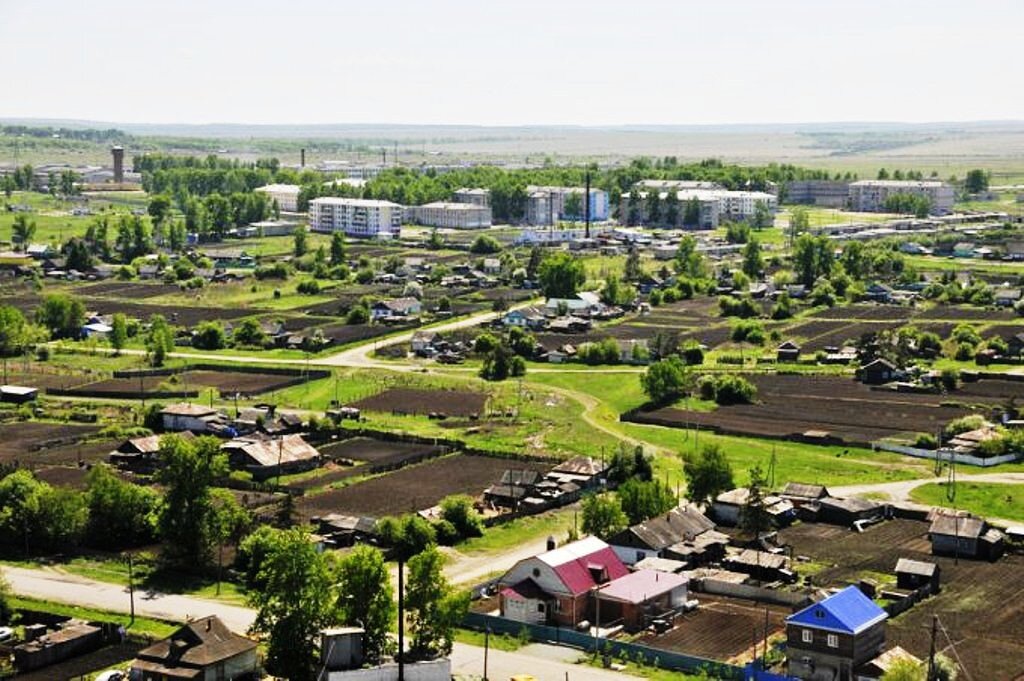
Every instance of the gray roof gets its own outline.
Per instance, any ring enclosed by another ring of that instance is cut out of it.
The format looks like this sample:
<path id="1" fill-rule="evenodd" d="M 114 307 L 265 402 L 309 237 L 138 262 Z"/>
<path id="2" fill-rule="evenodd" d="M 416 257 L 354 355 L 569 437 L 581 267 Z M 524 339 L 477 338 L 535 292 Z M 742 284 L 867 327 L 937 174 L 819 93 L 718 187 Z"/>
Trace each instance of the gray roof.
<path id="1" fill-rule="evenodd" d="M 691 505 L 677 507 L 665 514 L 630 527 L 618 536 L 632 534 L 639 543 L 655 550 L 661 550 L 678 543 L 692 539 L 714 528 L 715 524 Z M 613 537 L 611 544 L 616 543 Z"/>
<path id="2" fill-rule="evenodd" d="M 937 514 L 928 530 L 930 535 L 940 535 L 957 536 L 967 538 L 978 538 L 985 532 L 986 524 L 983 519 L 966 516 L 959 516 L 948 514 Z"/>
<path id="3" fill-rule="evenodd" d="M 938 570 L 937 564 L 903 558 L 899 558 L 894 571 L 898 574 L 901 573 L 918 575 L 929 578 L 933 577 Z"/>
<path id="4" fill-rule="evenodd" d="M 803 499 L 820 499 L 828 496 L 828 491 L 825 486 L 813 484 L 793 482 L 788 482 L 780 493 L 783 497 L 793 497 Z"/>
<path id="5" fill-rule="evenodd" d="M 828 507 L 855 513 L 879 509 L 883 506 L 880 502 L 868 499 L 857 497 L 843 498 L 827 497 L 820 500 L 821 506 Z"/>

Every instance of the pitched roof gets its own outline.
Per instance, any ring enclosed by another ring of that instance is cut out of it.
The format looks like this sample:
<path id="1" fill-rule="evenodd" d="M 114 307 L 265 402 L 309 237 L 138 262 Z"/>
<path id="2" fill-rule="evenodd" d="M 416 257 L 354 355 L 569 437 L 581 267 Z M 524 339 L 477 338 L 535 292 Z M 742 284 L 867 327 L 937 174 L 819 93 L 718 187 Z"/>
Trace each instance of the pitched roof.
<path id="1" fill-rule="evenodd" d="M 912 574 L 930 578 L 934 576 L 939 567 L 936 564 L 927 562 L 913 560 L 905 558 L 900 558 L 897 563 L 895 569 L 896 573 Z"/>
<path id="2" fill-rule="evenodd" d="M 626 603 L 637 604 L 643 603 L 655 597 L 686 585 L 688 580 L 681 575 L 654 570 L 642 569 L 615 580 L 604 586 L 598 592 L 598 598 L 604 600 L 613 600 Z"/>
<path id="3" fill-rule="evenodd" d="M 786 621 L 791 624 L 849 634 L 856 634 L 881 621 L 885 620 L 888 616 L 886 612 L 865 595 L 855 586 L 850 586 L 788 617 Z"/>
<path id="4" fill-rule="evenodd" d="M 596 476 L 608 469 L 608 465 L 591 457 L 581 456 L 577 456 L 556 466 L 551 472 L 587 476 Z"/>
<path id="5" fill-rule="evenodd" d="M 795 482 L 788 482 L 783 489 L 780 494 L 787 497 L 793 497 L 803 499 L 819 499 L 828 496 L 828 491 L 825 486 L 821 485 Z"/>
<path id="6" fill-rule="evenodd" d="M 304 440 L 300 435 L 292 434 L 273 439 L 259 437 L 237 438 L 222 445 L 222 449 L 232 452 L 241 453 L 248 457 L 257 465 L 266 467 L 277 466 L 279 462 L 283 465 L 300 461 L 304 461 L 316 458 L 320 455 L 318 450 Z"/>
<path id="7" fill-rule="evenodd" d="M 505 588 L 501 592 L 502 596 L 519 600 L 546 600 L 550 597 L 531 579 L 527 579 L 516 584 Z"/>
<path id="8" fill-rule="evenodd" d="M 829 497 L 820 499 L 820 506 L 856 513 L 880 509 L 883 505 L 878 501 L 856 497 L 843 498 Z"/>
<path id="9" fill-rule="evenodd" d="M 984 533 L 986 525 L 985 521 L 979 518 L 940 513 L 934 519 L 929 529 L 929 535 L 940 535 L 957 536 L 965 538 L 978 538 Z"/>
<path id="10" fill-rule="evenodd" d="M 569 591 L 576 595 L 586 592 L 600 583 L 595 578 L 595 574 L 608 580 L 614 580 L 628 574 L 628 570 L 609 545 L 595 537 L 588 537 L 539 555 L 537 559 L 551 567 Z"/>
<path id="11" fill-rule="evenodd" d="M 217 616 L 209 616 L 189 623 L 179 629 L 168 638 L 160 641 L 138 653 L 139 659 L 160 662 L 169 662 L 171 667 L 205 667 L 227 660 L 256 648 L 256 642 L 231 632 Z"/>
<path id="12" fill-rule="evenodd" d="M 639 543 L 654 550 L 660 550 L 680 542 L 693 539 L 697 536 L 715 527 L 714 523 L 692 506 L 688 505 L 674 508 L 667 513 L 630 527 L 617 536 L 633 535 Z"/>
<path id="13" fill-rule="evenodd" d="M 161 410 L 161 414 L 180 416 L 185 416 L 200 417 L 217 414 L 217 410 L 197 404 L 185 403 L 178 403 L 166 407 Z"/>

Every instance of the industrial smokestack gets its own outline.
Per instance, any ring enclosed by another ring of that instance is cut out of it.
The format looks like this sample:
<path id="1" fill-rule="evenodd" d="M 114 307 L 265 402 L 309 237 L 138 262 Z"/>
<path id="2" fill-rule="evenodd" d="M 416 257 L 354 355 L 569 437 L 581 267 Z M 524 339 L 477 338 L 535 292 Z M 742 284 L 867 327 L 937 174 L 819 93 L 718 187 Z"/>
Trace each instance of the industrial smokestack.
<path id="1" fill-rule="evenodd" d="M 585 235 L 588 240 L 591 236 L 590 231 L 590 202 L 591 198 L 590 185 L 590 173 L 588 170 L 585 175 L 585 191 L 584 204 L 585 226 Z"/>
<path id="2" fill-rule="evenodd" d="M 119 184 L 123 183 L 124 179 L 123 161 L 124 159 L 124 150 L 122 146 L 117 145 L 111 148 L 113 163 L 113 178 L 115 183 Z"/>
<path id="3" fill-rule="evenodd" d="M 303 168 L 305 167 L 305 156 L 306 152 L 305 148 L 301 148 L 300 151 L 300 167 Z"/>

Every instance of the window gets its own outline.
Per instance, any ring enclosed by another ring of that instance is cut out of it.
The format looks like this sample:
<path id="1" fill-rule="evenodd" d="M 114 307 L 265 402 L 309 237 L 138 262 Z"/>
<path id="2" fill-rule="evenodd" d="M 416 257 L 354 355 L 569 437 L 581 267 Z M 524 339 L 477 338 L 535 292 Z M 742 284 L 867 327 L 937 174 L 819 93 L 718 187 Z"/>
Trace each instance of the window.
<path id="1" fill-rule="evenodd" d="M 637 551 L 636 554 L 636 562 L 639 562 L 645 559 L 646 556 L 644 551 Z"/>
<path id="2" fill-rule="evenodd" d="M 813 642 L 813 634 L 812 630 L 808 629 L 804 629 L 802 632 L 802 642 L 808 644 Z"/>
<path id="3" fill-rule="evenodd" d="M 833 648 L 838 648 L 839 644 L 838 640 L 838 636 L 834 634 L 828 634 L 827 639 L 827 643 L 828 647 Z"/>
<path id="4" fill-rule="evenodd" d="M 538 578 L 540 577 L 540 572 L 539 568 L 534 568 L 532 572 L 533 576 L 533 577 Z"/>
<path id="5" fill-rule="evenodd" d="M 545 611 L 545 607 L 544 603 L 538 603 L 537 606 L 537 612 L 542 613 L 546 612 Z"/>

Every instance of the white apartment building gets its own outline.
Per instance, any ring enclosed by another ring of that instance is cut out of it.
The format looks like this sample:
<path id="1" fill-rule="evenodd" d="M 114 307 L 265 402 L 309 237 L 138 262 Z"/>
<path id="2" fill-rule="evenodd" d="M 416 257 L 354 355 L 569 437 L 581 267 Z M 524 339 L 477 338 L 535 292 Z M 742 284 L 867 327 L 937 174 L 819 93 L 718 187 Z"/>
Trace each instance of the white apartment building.
<path id="1" fill-rule="evenodd" d="M 349 236 L 367 238 L 395 238 L 399 236 L 404 213 L 403 206 L 389 201 L 334 197 L 322 197 L 310 201 L 309 222 L 312 231 L 327 233 L 341 231 Z"/>
<path id="2" fill-rule="evenodd" d="M 528 197 L 527 215 L 529 224 L 551 224 L 552 219 L 560 219 L 583 220 L 585 215 L 586 188 L 580 187 L 531 186 L 527 187 Z M 606 221 L 609 216 L 609 197 L 606 191 L 599 189 L 591 188 L 589 198 L 589 212 L 591 221 Z M 565 207 L 568 198 L 574 194 L 579 196 L 581 201 L 581 209 L 579 215 L 570 215 L 566 213 Z M 540 204 L 544 203 L 545 194 L 547 199 L 547 213 L 542 213 Z M 535 214 L 544 221 L 534 222 L 528 218 Z M 535 207 L 530 206 L 534 202 L 539 204 Z"/>
<path id="3" fill-rule="evenodd" d="M 955 197 L 953 187 L 938 180 L 921 181 L 891 180 L 862 180 L 851 183 L 849 189 L 850 206 L 852 210 L 864 212 L 885 212 L 885 201 L 892 195 L 905 194 L 924 196 L 930 200 L 932 214 L 940 215 L 952 212 Z"/>
<path id="4" fill-rule="evenodd" d="M 709 181 L 687 180 L 665 180 L 645 179 L 636 183 L 635 187 L 641 190 L 646 190 L 657 189 L 662 191 L 675 190 L 721 190 L 725 188 L 717 183 Z"/>
<path id="5" fill-rule="evenodd" d="M 778 206 L 777 197 L 770 193 L 751 191 L 718 191 L 718 195 L 721 202 L 721 218 L 735 222 L 751 220 L 755 214 L 757 203 L 764 203 L 772 214 L 777 211 Z"/>
<path id="6" fill-rule="evenodd" d="M 722 221 L 731 222 L 749 221 L 754 217 L 757 204 L 764 203 L 773 214 L 778 208 L 777 198 L 771 194 L 759 192 L 695 189 L 674 190 L 677 201 L 675 220 L 670 220 L 666 205 L 670 190 L 658 192 L 662 211 L 655 222 L 650 221 L 648 203 L 652 192 L 635 190 L 621 197 L 619 219 L 621 223 L 632 225 L 647 225 L 653 227 L 683 227 L 687 205 L 694 200 L 698 202 L 700 210 L 697 225 L 684 225 L 701 229 L 715 229 Z"/>
<path id="7" fill-rule="evenodd" d="M 491 208 L 468 203 L 442 202 L 434 202 L 410 209 L 416 222 L 421 225 L 441 228 L 458 229 L 478 229 L 490 227 L 492 223 Z"/>
<path id="8" fill-rule="evenodd" d="M 301 188 L 297 185 L 281 184 L 271 184 L 254 189 L 254 191 L 267 194 L 272 201 L 276 201 L 280 211 L 287 212 L 298 212 L 298 199 Z"/>
<path id="9" fill-rule="evenodd" d="M 491 198 L 489 189 L 481 188 L 460 188 L 454 192 L 453 202 L 464 204 L 469 204 L 477 206 L 489 207 Z"/>

